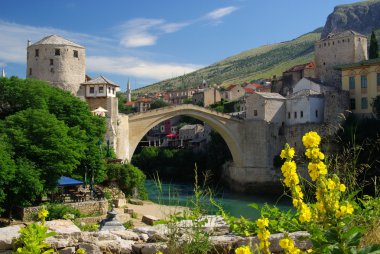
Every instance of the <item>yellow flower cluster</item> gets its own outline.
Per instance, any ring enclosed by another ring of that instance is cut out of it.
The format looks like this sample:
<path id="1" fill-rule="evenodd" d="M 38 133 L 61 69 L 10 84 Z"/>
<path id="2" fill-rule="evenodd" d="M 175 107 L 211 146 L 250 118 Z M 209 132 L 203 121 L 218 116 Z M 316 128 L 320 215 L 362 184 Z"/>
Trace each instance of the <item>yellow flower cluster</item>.
<path id="1" fill-rule="evenodd" d="M 284 253 L 287 254 L 299 254 L 304 253 L 301 250 L 296 247 L 294 241 L 290 237 L 286 236 L 286 237 L 280 240 L 279 243 L 280 247 L 284 249 Z"/>
<path id="2" fill-rule="evenodd" d="M 235 250 L 235 254 L 252 254 L 252 253 L 249 246 L 243 246 L 239 247 L 236 249 Z"/>
<path id="3" fill-rule="evenodd" d="M 336 211 L 335 217 L 336 216 L 338 218 L 342 217 L 344 215 L 348 214 L 352 214 L 354 210 L 353 206 L 349 203 L 344 204 L 346 205 L 341 205 Z"/>
<path id="4" fill-rule="evenodd" d="M 299 218 L 301 222 L 306 222 L 310 221 L 311 217 L 311 212 L 310 208 L 303 200 L 304 195 L 301 188 L 299 184 L 299 178 L 296 169 L 296 163 L 292 160 L 294 156 L 295 152 L 294 153 L 294 148 L 290 148 L 288 144 L 286 144 L 284 149 L 281 152 L 280 157 L 286 160 L 281 168 L 281 170 L 284 176 L 284 180 L 283 181 L 285 185 L 290 188 L 293 199 L 293 205 L 299 210 L 300 214 Z"/>
<path id="5" fill-rule="evenodd" d="M 269 222 L 268 218 L 261 218 L 256 221 L 256 225 L 258 226 L 259 230 L 257 235 L 260 240 L 259 249 L 265 254 L 270 254 L 269 247 L 270 243 L 268 240 L 268 239 L 270 235 L 269 229 L 268 231 L 267 228 L 269 226 Z"/>
<path id="6" fill-rule="evenodd" d="M 321 139 L 319 135 L 316 132 L 310 131 L 303 136 L 302 141 L 305 147 L 307 148 L 311 148 L 318 147 L 320 143 Z"/>
<path id="7" fill-rule="evenodd" d="M 46 217 L 47 217 L 49 213 L 43 206 L 38 213 L 38 218 L 42 221 L 44 222 Z"/>

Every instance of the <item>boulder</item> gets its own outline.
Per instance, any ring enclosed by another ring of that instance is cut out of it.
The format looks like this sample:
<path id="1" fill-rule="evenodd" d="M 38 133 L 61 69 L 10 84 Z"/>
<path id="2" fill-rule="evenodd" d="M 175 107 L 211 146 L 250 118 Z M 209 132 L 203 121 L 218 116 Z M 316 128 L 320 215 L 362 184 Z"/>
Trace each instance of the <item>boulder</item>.
<path id="1" fill-rule="evenodd" d="M 159 251 L 164 252 L 167 247 L 168 246 L 164 243 L 144 243 L 140 244 L 136 244 L 132 246 L 133 252 L 133 253 L 146 254 L 155 254 Z"/>
<path id="2" fill-rule="evenodd" d="M 142 218 L 142 222 L 148 225 L 149 225 L 153 226 L 155 222 L 159 220 L 159 219 L 154 216 L 150 215 L 144 215 Z"/>
<path id="3" fill-rule="evenodd" d="M 18 225 L 13 225 L 15 226 L 7 226 L 9 227 L 0 228 L 0 251 L 12 250 L 12 240 L 19 237 L 19 231 L 22 227 Z"/>
<path id="4" fill-rule="evenodd" d="M 74 254 L 75 252 L 75 247 L 68 247 L 58 250 L 58 253 L 61 254 Z"/>
<path id="5" fill-rule="evenodd" d="M 81 248 L 85 249 L 86 253 L 97 254 L 102 254 L 102 252 L 99 247 L 93 244 L 87 243 L 81 243 L 77 246 L 80 248 Z"/>
<path id="6" fill-rule="evenodd" d="M 129 199 L 129 203 L 136 205 L 143 205 L 143 201 L 138 199 Z"/>
<path id="7" fill-rule="evenodd" d="M 49 230 L 59 233 L 57 234 L 69 234 L 77 232 L 81 232 L 81 230 L 70 220 L 54 220 L 50 221 L 48 221 L 44 224 L 49 228 Z"/>
<path id="8" fill-rule="evenodd" d="M 124 240 L 128 240 L 139 241 L 139 239 L 140 239 L 138 234 L 132 231 L 128 230 L 124 231 L 110 231 L 110 233 L 119 237 Z"/>

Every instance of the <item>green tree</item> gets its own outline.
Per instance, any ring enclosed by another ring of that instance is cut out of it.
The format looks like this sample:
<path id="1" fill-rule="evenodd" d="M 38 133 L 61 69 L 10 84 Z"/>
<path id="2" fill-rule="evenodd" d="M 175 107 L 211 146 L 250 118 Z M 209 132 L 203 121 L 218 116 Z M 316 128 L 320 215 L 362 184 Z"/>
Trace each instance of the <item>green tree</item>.
<path id="1" fill-rule="evenodd" d="M 369 59 L 372 59 L 379 58 L 379 53 L 378 42 L 374 31 L 372 31 L 370 40 L 369 55 Z"/>
<path id="2" fill-rule="evenodd" d="M 155 109 L 164 107 L 168 106 L 168 103 L 167 103 L 162 100 L 155 100 L 151 105 L 150 109 Z"/>
<path id="3" fill-rule="evenodd" d="M 15 175 L 16 167 L 14 160 L 12 158 L 9 148 L 8 143 L 4 141 L 4 136 L 0 138 L 0 191 L 0 214 L 6 210 L 2 208 L 5 207 L 4 202 L 5 202 L 7 197 L 7 193 L 6 193 L 10 182 L 14 179 Z M 0 130 L 2 126 L 0 124 Z"/>

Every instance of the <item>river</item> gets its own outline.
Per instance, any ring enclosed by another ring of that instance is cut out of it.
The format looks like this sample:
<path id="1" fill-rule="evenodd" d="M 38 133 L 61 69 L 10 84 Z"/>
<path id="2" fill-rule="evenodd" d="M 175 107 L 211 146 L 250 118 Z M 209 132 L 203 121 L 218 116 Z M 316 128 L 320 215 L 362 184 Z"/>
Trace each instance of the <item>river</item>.
<path id="1" fill-rule="evenodd" d="M 255 203 L 261 206 L 267 203 L 271 205 L 276 205 L 281 210 L 286 211 L 293 208 L 292 207 L 290 200 L 284 196 L 280 197 L 279 196 L 261 195 L 247 195 L 239 193 L 234 193 L 230 191 L 220 189 L 214 192 L 213 196 L 215 201 L 222 206 L 225 211 L 236 217 L 244 216 L 245 218 L 256 219 L 260 216 L 259 211 L 249 206 L 249 204 Z M 146 182 L 146 187 L 151 201 L 161 204 L 172 205 L 191 206 L 191 199 L 194 193 L 194 186 L 189 183 L 173 183 L 163 182 L 161 189 L 157 187 L 156 181 L 148 179 Z M 207 197 L 203 200 L 208 204 L 207 207 L 208 213 L 214 213 L 218 210 L 209 203 Z"/>

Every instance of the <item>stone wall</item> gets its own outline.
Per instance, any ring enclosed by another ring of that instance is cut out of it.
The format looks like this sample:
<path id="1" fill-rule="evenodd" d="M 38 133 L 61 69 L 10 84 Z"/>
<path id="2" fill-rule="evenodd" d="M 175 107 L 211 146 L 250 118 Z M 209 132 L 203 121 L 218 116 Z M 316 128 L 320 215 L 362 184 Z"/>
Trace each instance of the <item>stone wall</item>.
<path id="1" fill-rule="evenodd" d="M 94 214 L 99 215 L 103 215 L 107 213 L 108 209 L 108 201 L 106 200 L 103 200 L 99 201 L 91 201 L 72 203 L 67 203 L 65 204 L 79 210 L 82 214 L 89 215 Z M 33 217 L 37 214 L 40 209 L 40 206 L 35 206 L 33 207 L 17 207 L 15 210 L 14 216 L 24 221 L 29 221 L 33 220 Z"/>

